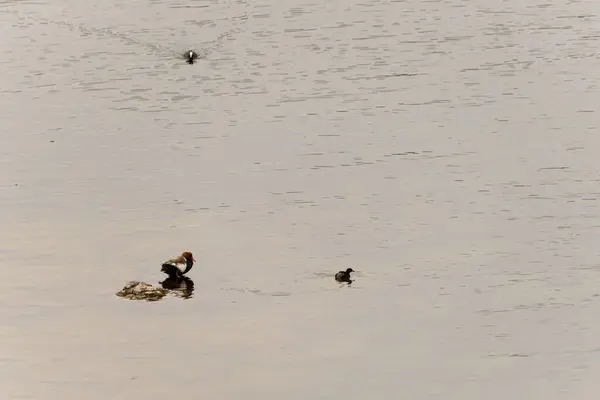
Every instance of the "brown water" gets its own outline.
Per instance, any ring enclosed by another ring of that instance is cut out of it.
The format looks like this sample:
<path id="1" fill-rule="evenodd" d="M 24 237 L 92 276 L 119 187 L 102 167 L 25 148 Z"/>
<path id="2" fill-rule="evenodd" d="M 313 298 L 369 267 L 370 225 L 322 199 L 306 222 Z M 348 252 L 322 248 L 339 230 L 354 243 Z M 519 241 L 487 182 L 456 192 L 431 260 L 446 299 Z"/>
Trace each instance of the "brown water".
<path id="1" fill-rule="evenodd" d="M 41 1 L 1 1 L 0 6 L 0 224 L 0 394 L 2 399 L 162 399 L 181 396 L 193 399 L 596 399 L 600 390 L 600 257 L 600 168 L 598 124 L 600 19 L 597 1 L 297 1 Z M 189 248 L 200 262 L 189 274 L 196 286 L 191 300 L 170 296 L 156 303 L 123 300 L 114 295 L 129 279 L 158 283 L 160 262 Z M 350 266 L 357 271 L 353 287 L 339 287 L 331 275 Z M 189 66 L 177 55 L 192 47 L 207 57 Z"/>

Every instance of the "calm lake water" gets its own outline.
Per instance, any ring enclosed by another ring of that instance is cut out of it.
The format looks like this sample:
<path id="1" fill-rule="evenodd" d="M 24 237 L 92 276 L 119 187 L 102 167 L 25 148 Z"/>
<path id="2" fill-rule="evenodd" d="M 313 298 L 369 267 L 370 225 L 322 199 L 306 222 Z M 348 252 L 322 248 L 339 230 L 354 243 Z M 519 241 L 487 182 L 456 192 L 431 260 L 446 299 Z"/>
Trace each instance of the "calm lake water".
<path id="1" fill-rule="evenodd" d="M 162 399 L 178 396 L 194 399 L 328 400 L 333 399 L 597 399 L 600 388 L 600 168 L 598 123 L 600 23 L 598 1 L 489 0 L 401 1 L 226 1 L 4 1 L 0 1 L 0 222 L 0 398 L 5 399 Z M 162 260 L 192 250 L 198 262 L 189 274 L 196 284 L 192 299 L 170 296 L 153 303 L 124 300 L 114 295 L 130 279 L 158 284 Z M 332 274 L 349 266 L 357 271 L 352 287 L 336 285 Z M 189 66 L 178 55 L 193 47 L 204 58 Z"/>

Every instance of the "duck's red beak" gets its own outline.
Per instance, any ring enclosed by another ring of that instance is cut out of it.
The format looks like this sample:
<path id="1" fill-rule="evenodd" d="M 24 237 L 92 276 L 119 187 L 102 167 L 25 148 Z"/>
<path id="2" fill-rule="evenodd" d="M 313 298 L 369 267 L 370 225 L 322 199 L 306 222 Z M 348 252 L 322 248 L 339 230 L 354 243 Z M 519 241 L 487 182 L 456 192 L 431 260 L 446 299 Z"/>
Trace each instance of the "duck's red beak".
<path id="1" fill-rule="evenodd" d="M 192 257 L 192 261 L 195 262 L 197 261 Z"/>

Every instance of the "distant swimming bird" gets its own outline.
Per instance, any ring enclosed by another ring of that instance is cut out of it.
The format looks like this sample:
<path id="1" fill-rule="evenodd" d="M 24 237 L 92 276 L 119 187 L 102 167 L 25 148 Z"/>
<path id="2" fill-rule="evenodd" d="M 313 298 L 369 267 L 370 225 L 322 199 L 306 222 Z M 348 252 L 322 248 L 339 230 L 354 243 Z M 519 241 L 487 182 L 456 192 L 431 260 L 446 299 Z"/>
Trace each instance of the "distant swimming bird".
<path id="1" fill-rule="evenodd" d="M 185 58 L 187 63 L 189 64 L 193 64 L 196 59 L 198 58 L 198 54 L 192 50 L 190 50 L 184 54 L 184 58 Z"/>
<path id="2" fill-rule="evenodd" d="M 355 271 L 351 268 L 349 268 L 345 271 L 341 271 L 337 272 L 335 276 L 335 280 L 339 282 L 352 283 L 351 276 L 350 278 L 350 273 Z"/>
<path id="3" fill-rule="evenodd" d="M 168 275 L 169 279 L 179 280 L 183 278 L 183 275 L 190 271 L 195 261 L 191 252 L 186 251 L 180 256 L 172 258 L 166 261 L 162 265 L 161 271 Z"/>

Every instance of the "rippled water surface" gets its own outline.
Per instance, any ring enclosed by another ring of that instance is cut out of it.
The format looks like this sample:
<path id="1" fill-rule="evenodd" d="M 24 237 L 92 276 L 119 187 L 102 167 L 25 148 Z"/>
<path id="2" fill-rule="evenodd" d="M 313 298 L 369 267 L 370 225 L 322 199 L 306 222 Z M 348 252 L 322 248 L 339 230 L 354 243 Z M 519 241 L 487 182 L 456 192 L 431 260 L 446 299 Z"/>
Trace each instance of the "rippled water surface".
<path id="1" fill-rule="evenodd" d="M 600 256 L 600 138 L 598 131 L 600 8 L 597 1 L 486 0 L 404 1 L 218 0 L 208 1 L 4 1 L 0 1 L 0 225 L 0 394 L 3 399 L 162 399 L 178 396 L 194 399 L 596 399 L 600 390 Z M 124 300 L 114 295 L 130 279 L 158 284 L 161 261 L 189 248 L 199 262 L 189 274 L 195 283 L 192 297 L 171 295 L 153 303 Z M 332 274 L 349 266 L 357 271 L 351 288 L 335 284 Z M 193 47 L 203 58 L 188 66 L 179 55 Z"/>

